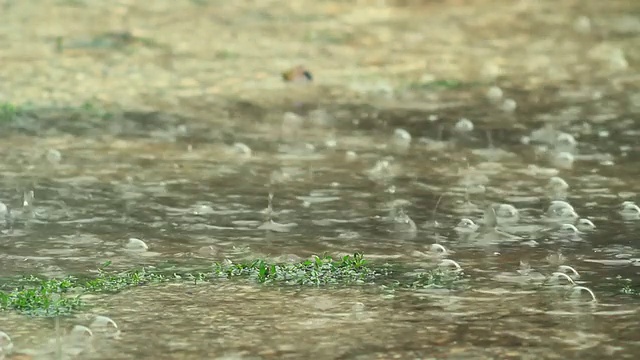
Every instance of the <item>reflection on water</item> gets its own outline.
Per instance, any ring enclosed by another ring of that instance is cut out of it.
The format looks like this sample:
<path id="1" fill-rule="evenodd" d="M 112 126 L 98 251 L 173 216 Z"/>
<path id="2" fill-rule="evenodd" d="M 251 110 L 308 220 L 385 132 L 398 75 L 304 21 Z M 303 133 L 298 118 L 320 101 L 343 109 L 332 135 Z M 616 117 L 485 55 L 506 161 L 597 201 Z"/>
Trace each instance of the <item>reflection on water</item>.
<path id="1" fill-rule="evenodd" d="M 4 277 L 34 273 L 53 277 L 90 271 L 108 259 L 117 268 L 177 261 L 188 262 L 265 257 L 287 262 L 326 252 L 338 255 L 362 251 L 373 263 L 395 262 L 415 273 L 434 266 L 461 266 L 470 278 L 463 289 L 390 290 L 374 286 L 324 289 L 249 285 L 232 281 L 140 287 L 112 295 L 90 295 L 88 312 L 54 321 L 0 314 L 0 354 L 18 350 L 35 358 L 92 358 L 269 359 L 314 357 L 322 359 L 455 358 L 630 358 L 640 350 L 637 297 L 622 294 L 611 284 L 619 277 L 637 282 L 640 254 L 635 234 L 640 230 L 637 172 L 640 103 L 637 84 L 620 80 L 621 75 L 632 77 L 633 58 L 595 38 L 574 38 L 590 32 L 595 23 L 583 16 L 567 26 L 565 38 L 592 46 L 587 66 L 595 66 L 594 76 L 577 85 L 567 82 L 562 67 L 548 62 L 559 49 L 541 40 L 531 48 L 532 62 L 521 66 L 529 72 L 543 68 L 563 81 L 561 91 L 517 90 L 490 84 L 479 89 L 411 93 L 374 105 L 324 103 L 309 111 L 290 105 L 272 107 L 259 116 L 228 119 L 225 129 L 213 129 L 207 119 L 141 112 L 115 113 L 111 119 L 86 124 L 64 113 L 33 109 L 3 124 L 0 171 L 0 274 Z M 603 18 L 596 23 L 617 35 L 638 38 L 638 25 L 629 17 L 623 24 Z M 618 75 L 615 85 L 603 79 L 602 73 Z"/>

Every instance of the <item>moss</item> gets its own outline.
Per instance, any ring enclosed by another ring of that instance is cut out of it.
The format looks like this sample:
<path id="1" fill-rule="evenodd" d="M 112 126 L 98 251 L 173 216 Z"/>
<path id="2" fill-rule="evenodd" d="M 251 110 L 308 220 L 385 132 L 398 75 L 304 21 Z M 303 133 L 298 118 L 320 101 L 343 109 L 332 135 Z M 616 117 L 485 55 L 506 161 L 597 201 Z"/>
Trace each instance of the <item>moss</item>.
<path id="1" fill-rule="evenodd" d="M 121 271 L 109 271 L 110 262 L 103 264 L 94 276 L 70 276 L 60 279 L 47 279 L 35 276 L 28 276 L 13 282 L 5 280 L 4 291 L 0 291 L 0 309 L 17 311 L 21 313 L 38 316 L 54 316 L 71 313 L 83 308 L 82 295 L 93 293 L 113 293 L 133 287 L 166 282 L 213 282 L 217 279 L 242 279 L 264 285 L 274 284 L 284 286 L 343 286 L 363 284 L 377 284 L 396 289 L 412 289 L 438 287 L 454 287 L 463 277 L 462 273 L 436 269 L 410 277 L 398 277 L 399 272 L 389 265 L 372 266 L 361 254 L 356 253 L 352 256 L 345 256 L 337 260 L 328 255 L 318 256 L 296 263 L 276 263 L 261 259 L 239 263 L 217 262 L 210 266 L 192 270 L 177 270 L 177 266 L 146 267 Z"/>

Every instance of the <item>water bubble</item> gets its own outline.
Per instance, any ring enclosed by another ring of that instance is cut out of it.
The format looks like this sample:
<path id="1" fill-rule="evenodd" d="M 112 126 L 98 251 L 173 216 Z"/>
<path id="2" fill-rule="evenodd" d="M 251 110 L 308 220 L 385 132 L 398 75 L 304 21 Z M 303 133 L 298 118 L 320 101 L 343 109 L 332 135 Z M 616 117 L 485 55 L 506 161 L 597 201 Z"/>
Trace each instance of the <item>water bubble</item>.
<path id="1" fill-rule="evenodd" d="M 554 145 L 554 150 L 558 152 L 573 152 L 577 146 L 577 142 L 573 135 L 563 132 L 558 134 L 555 140 Z"/>
<path id="2" fill-rule="evenodd" d="M 564 152 L 554 153 L 552 156 L 551 161 L 553 165 L 559 168 L 566 169 L 572 168 L 574 161 L 574 157 L 571 153 L 562 151 Z"/>
<path id="3" fill-rule="evenodd" d="M 459 133 L 468 133 L 474 130 L 474 125 L 469 119 L 465 118 L 461 118 L 455 125 L 454 130 Z"/>
<path id="4" fill-rule="evenodd" d="M 580 274 L 572 267 L 567 265 L 560 265 L 558 268 L 558 272 L 566 273 L 564 274 L 570 273 L 570 277 L 575 280 L 576 279 L 580 278 Z"/>
<path id="5" fill-rule="evenodd" d="M 399 128 L 395 130 L 392 139 L 391 144 L 394 149 L 401 152 L 407 151 L 410 146 L 412 138 L 409 132 L 403 129 Z"/>
<path id="6" fill-rule="evenodd" d="M 446 268 L 452 268 L 456 271 L 461 271 L 462 269 L 462 267 L 456 261 L 449 259 L 443 259 L 438 265 L 439 267 Z"/>
<path id="7" fill-rule="evenodd" d="M 577 221 L 577 226 L 578 230 L 583 231 L 590 231 L 595 229 L 596 227 L 594 223 L 590 220 L 585 218 L 582 218 Z"/>
<path id="8" fill-rule="evenodd" d="M 396 215 L 393 219 L 393 227 L 395 232 L 413 233 L 417 233 L 417 227 L 414 221 L 403 211 L 399 210 Z"/>
<path id="9" fill-rule="evenodd" d="M 507 224 L 514 224 L 518 222 L 519 218 L 519 214 L 517 209 L 513 206 L 509 204 L 497 204 L 494 208 L 496 219 L 498 223 Z"/>
<path id="10" fill-rule="evenodd" d="M 434 254 L 436 254 L 440 256 L 444 256 L 448 254 L 449 253 L 447 249 L 443 246 L 439 244 L 432 244 L 429 251 Z"/>
<path id="11" fill-rule="evenodd" d="M 46 160 L 53 164 L 56 164 L 60 162 L 62 158 L 61 152 L 55 149 L 49 149 L 46 153 Z"/>
<path id="12" fill-rule="evenodd" d="M 503 95 L 503 91 L 500 87 L 494 86 L 492 86 L 487 90 L 486 95 L 487 99 L 491 102 L 493 103 L 497 103 L 502 99 Z"/>
<path id="13" fill-rule="evenodd" d="M 590 301 L 594 303 L 597 302 L 596 296 L 595 295 L 592 290 L 586 287 L 576 285 L 571 288 L 568 292 L 568 296 L 572 298 L 577 298 L 581 297 L 585 293 L 589 295 Z"/>
<path id="14" fill-rule="evenodd" d="M 513 99 L 512 99 L 508 98 L 510 99 L 505 99 L 500 107 L 503 112 L 508 113 L 514 113 L 517 107 L 517 102 Z"/>
<path id="15" fill-rule="evenodd" d="M 574 22 L 573 27 L 576 32 L 583 33 L 589 33 L 591 30 L 591 20 L 586 16 L 579 16 Z"/>
<path id="16" fill-rule="evenodd" d="M 546 212 L 546 216 L 551 220 L 558 221 L 576 220 L 578 216 L 573 207 L 569 203 L 560 200 L 552 201 Z"/>
<path id="17" fill-rule="evenodd" d="M 636 219 L 640 218 L 640 207 L 637 205 L 632 201 L 624 201 L 621 205 L 619 211 L 620 215 L 623 217 L 627 219 Z"/>
<path id="18" fill-rule="evenodd" d="M 547 262 L 551 265 L 559 265 L 565 262 L 566 258 L 562 253 L 558 252 L 556 253 L 550 254 L 545 258 Z"/>
<path id="19" fill-rule="evenodd" d="M 0 331 L 0 360 L 4 354 L 10 354 L 13 348 L 13 343 L 9 335 L 2 331 Z"/>
<path id="20" fill-rule="evenodd" d="M 233 144 L 232 148 L 234 153 L 242 156 L 248 158 L 252 156 L 252 151 L 250 147 L 243 143 L 237 142 Z"/>
<path id="21" fill-rule="evenodd" d="M 126 247 L 127 250 L 138 251 L 144 251 L 148 250 L 148 246 L 145 242 L 140 239 L 136 238 L 129 238 Z"/>
<path id="22" fill-rule="evenodd" d="M 353 151 L 346 151 L 345 155 L 345 159 L 347 162 L 351 162 L 355 161 L 358 157 L 357 153 Z"/>
<path id="23" fill-rule="evenodd" d="M 81 325 L 75 325 L 72 329 L 70 333 L 71 337 L 82 337 L 86 336 L 93 337 L 93 332 L 88 327 Z"/>
<path id="24" fill-rule="evenodd" d="M 555 285 L 562 284 L 563 280 L 567 282 L 567 283 L 571 285 L 575 285 L 574 281 L 570 276 L 563 272 L 553 272 L 548 278 L 546 282 L 546 283 Z"/>
<path id="25" fill-rule="evenodd" d="M 479 226 L 474 223 L 471 219 L 463 218 L 465 219 L 461 219 L 454 229 L 456 231 L 462 233 L 472 233 L 478 230 Z"/>
<path id="26" fill-rule="evenodd" d="M 301 127 L 303 126 L 304 122 L 304 118 L 294 113 L 290 112 L 285 112 L 283 116 L 282 125 L 282 134 L 286 136 L 289 135 L 293 135 L 298 132 Z"/>
<path id="27" fill-rule="evenodd" d="M 569 224 L 565 223 L 566 224 L 561 224 L 558 229 L 559 234 L 568 235 L 578 234 L 579 232 L 579 230 L 573 224 Z"/>
<path id="28" fill-rule="evenodd" d="M 101 315 L 97 315 L 89 326 L 89 328 L 95 333 L 99 333 L 108 334 L 112 336 L 116 336 L 120 333 L 117 324 L 111 318 Z"/>
<path id="29" fill-rule="evenodd" d="M 559 177 L 555 176 L 550 178 L 547 186 L 554 192 L 565 191 L 569 189 L 569 186 L 567 182 L 563 179 Z"/>

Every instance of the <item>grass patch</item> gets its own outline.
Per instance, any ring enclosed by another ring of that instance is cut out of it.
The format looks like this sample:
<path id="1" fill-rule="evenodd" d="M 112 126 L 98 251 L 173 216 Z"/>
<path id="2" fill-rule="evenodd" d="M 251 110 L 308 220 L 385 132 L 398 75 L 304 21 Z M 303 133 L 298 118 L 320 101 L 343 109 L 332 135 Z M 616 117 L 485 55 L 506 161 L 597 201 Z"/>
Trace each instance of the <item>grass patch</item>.
<path id="1" fill-rule="evenodd" d="M 10 122 L 14 120 L 20 113 L 21 111 L 20 107 L 10 103 L 0 103 L 0 122 Z"/>
<path id="2" fill-rule="evenodd" d="M 440 269 L 433 270 L 409 277 L 395 276 L 402 271 L 395 271 L 391 265 L 372 266 L 361 254 L 335 259 L 327 255 L 314 257 L 297 263 L 275 263 L 260 259 L 242 263 L 217 262 L 210 266 L 193 270 L 178 270 L 176 266 L 168 267 L 146 267 L 124 271 L 113 271 L 109 270 L 110 262 L 103 264 L 94 276 L 69 276 L 62 279 L 47 279 L 34 276 L 25 277 L 12 282 L 5 281 L 0 292 L 0 309 L 4 311 L 12 311 L 35 316 L 53 316 L 69 314 L 84 307 L 81 295 L 95 293 L 114 293 L 133 287 L 166 282 L 214 282 L 218 279 L 242 279 L 256 283 L 289 286 L 342 286 L 364 284 L 381 284 L 386 288 L 401 289 L 415 289 L 439 287 L 453 288 L 465 276 L 460 272 L 452 272 Z"/>

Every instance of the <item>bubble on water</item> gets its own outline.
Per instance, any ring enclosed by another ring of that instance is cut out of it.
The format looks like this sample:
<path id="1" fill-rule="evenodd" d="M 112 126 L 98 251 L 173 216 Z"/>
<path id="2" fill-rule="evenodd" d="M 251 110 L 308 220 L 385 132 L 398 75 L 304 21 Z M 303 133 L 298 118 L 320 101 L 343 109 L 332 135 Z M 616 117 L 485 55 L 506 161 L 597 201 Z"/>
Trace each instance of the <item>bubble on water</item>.
<path id="1" fill-rule="evenodd" d="M 487 90 L 486 95 L 487 99 L 491 102 L 493 103 L 497 103 L 502 99 L 503 95 L 503 91 L 500 87 L 496 86 L 492 86 Z"/>
<path id="2" fill-rule="evenodd" d="M 579 233 L 579 230 L 572 224 L 564 223 L 566 224 L 561 224 L 558 229 L 558 233 L 566 235 L 577 234 Z"/>
<path id="3" fill-rule="evenodd" d="M 472 233 L 478 230 L 479 226 L 472 221 L 473 220 L 466 218 L 462 218 L 458 223 L 454 229 L 456 231 L 460 233 L 466 233 L 464 234 Z"/>
<path id="4" fill-rule="evenodd" d="M 629 65 L 625 55 L 622 49 L 617 48 L 612 51 L 609 55 L 608 62 L 609 60 L 609 66 L 611 70 L 618 71 L 627 69 Z"/>
<path id="5" fill-rule="evenodd" d="M 554 153 L 553 153 L 551 157 L 551 161 L 554 166 L 558 168 L 565 169 L 569 169 L 573 167 L 574 161 L 574 157 L 571 153 L 562 151 L 564 152 Z"/>
<path id="6" fill-rule="evenodd" d="M 108 317 L 107 316 L 97 315 L 88 327 L 95 333 L 107 334 L 113 337 L 119 335 L 119 331 L 118 326 L 115 321 Z"/>
<path id="7" fill-rule="evenodd" d="M 565 191 L 569 189 L 569 185 L 568 184 L 565 180 L 560 177 L 555 176 L 550 178 L 548 184 L 548 188 L 553 191 Z"/>
<path id="8" fill-rule="evenodd" d="M 445 256 L 450 253 L 449 252 L 445 247 L 440 244 L 432 244 L 430 247 L 429 252 L 433 254 L 436 254 L 440 256 Z"/>
<path id="9" fill-rule="evenodd" d="M 574 220 L 578 218 L 578 216 L 574 209 L 572 205 L 564 201 L 556 200 L 551 202 L 546 212 L 546 216 L 551 220 L 566 221 L 570 220 Z"/>
<path id="10" fill-rule="evenodd" d="M 345 160 L 348 162 L 352 162 L 356 160 L 357 160 L 358 156 L 356 152 L 352 151 L 346 151 L 345 156 Z"/>
<path id="11" fill-rule="evenodd" d="M 444 259 L 437 265 L 442 268 L 452 269 L 452 268 L 456 271 L 461 271 L 462 269 L 462 267 L 456 261 L 449 259 Z"/>
<path id="12" fill-rule="evenodd" d="M 397 167 L 392 164 L 393 158 L 387 157 L 378 161 L 377 161 L 375 165 L 370 169 L 366 171 L 367 174 L 371 180 L 376 181 L 384 181 L 388 180 L 392 178 L 396 175 L 397 171 Z"/>
<path id="13" fill-rule="evenodd" d="M 589 33 L 591 30 L 591 21 L 588 17 L 583 15 L 584 16 L 579 16 L 574 22 L 573 27 L 576 32 L 586 34 L 584 33 Z"/>
<path id="14" fill-rule="evenodd" d="M 75 337 L 84 337 L 88 336 L 89 337 L 93 337 L 93 333 L 92 330 L 85 326 L 81 325 L 75 325 L 72 329 L 70 333 L 70 336 Z"/>
<path id="15" fill-rule="evenodd" d="M 510 113 L 514 113 L 517 108 L 517 102 L 513 99 L 508 98 L 503 101 L 500 107 L 500 108 L 503 112 Z"/>
<path id="16" fill-rule="evenodd" d="M 302 127 L 304 123 L 304 118 L 294 113 L 290 112 L 285 112 L 283 116 L 282 125 L 281 124 L 282 134 L 285 136 L 293 135 L 297 133 Z"/>
<path id="17" fill-rule="evenodd" d="M 585 218 L 580 218 L 577 222 L 577 226 L 578 230 L 583 231 L 590 231 L 595 229 L 596 227 L 594 223 L 590 220 Z"/>
<path id="18" fill-rule="evenodd" d="M 466 118 L 461 118 L 455 125 L 454 130 L 459 133 L 468 133 L 474 130 L 474 125 L 472 121 Z"/>
<path id="19" fill-rule="evenodd" d="M 328 127 L 332 125 L 335 121 L 334 117 L 325 110 L 323 109 L 317 109 L 309 112 L 307 116 L 310 123 L 315 126 L 322 127 Z"/>
<path id="20" fill-rule="evenodd" d="M 410 146 L 412 138 L 409 132 L 404 129 L 398 128 L 395 129 L 392 137 L 391 144 L 394 150 L 398 151 L 403 152 L 408 150 Z"/>
<path id="21" fill-rule="evenodd" d="M 576 271 L 573 267 L 566 265 L 560 265 L 558 268 L 558 272 L 561 272 L 569 275 L 573 280 L 580 278 L 580 275 L 577 270 Z"/>
<path id="22" fill-rule="evenodd" d="M 573 135 L 563 132 L 558 134 L 555 140 L 554 145 L 554 150 L 558 152 L 571 152 L 575 151 L 577 145 L 577 141 L 575 139 Z"/>
<path id="23" fill-rule="evenodd" d="M 396 215 L 393 219 L 393 228 L 395 232 L 411 233 L 412 234 L 417 232 L 417 227 L 415 223 L 403 210 L 399 210 Z"/>
<path id="24" fill-rule="evenodd" d="M 244 157 L 248 158 L 252 156 L 252 151 L 250 147 L 245 144 L 240 142 L 237 142 L 233 144 L 232 149 L 233 153 L 241 156 Z"/>
<path id="25" fill-rule="evenodd" d="M 624 201 L 621 205 L 619 211 L 620 215 L 625 218 L 630 219 L 636 219 L 640 218 L 640 208 L 635 202 L 631 201 Z"/>
<path id="26" fill-rule="evenodd" d="M 129 238 L 127 243 L 125 247 L 126 247 L 127 250 L 138 251 L 144 251 L 148 250 L 148 246 L 145 242 L 140 239 L 136 238 Z"/>
<path id="27" fill-rule="evenodd" d="M 561 253 L 558 252 L 547 255 L 545 259 L 551 265 L 559 265 L 565 262 L 566 261 L 566 257 Z"/>
<path id="28" fill-rule="evenodd" d="M 60 162 L 62 158 L 62 154 L 58 150 L 54 149 L 48 149 L 46 153 L 46 160 L 53 164 L 56 164 Z"/>
<path id="29" fill-rule="evenodd" d="M 278 223 L 272 220 L 267 220 L 256 229 L 281 233 L 288 232 L 292 230 L 294 228 L 298 226 L 298 224 L 296 223 L 285 223 L 287 224 Z"/>
<path id="30" fill-rule="evenodd" d="M 547 284 L 556 285 L 575 285 L 574 281 L 570 276 L 563 272 L 554 272 L 547 278 L 546 282 Z"/>
<path id="31" fill-rule="evenodd" d="M 12 340 L 8 334 L 2 331 L 0 331 L 0 360 L 3 356 L 1 355 L 10 354 L 13 348 L 13 344 Z"/>
<path id="32" fill-rule="evenodd" d="M 567 295 L 571 298 L 576 299 L 580 298 L 584 296 L 584 294 L 587 294 L 590 300 L 590 302 L 596 303 L 597 301 L 596 297 L 592 290 L 586 287 L 577 285 L 575 286 L 574 286 L 568 291 Z"/>
<path id="33" fill-rule="evenodd" d="M 496 204 L 494 208 L 496 219 L 498 224 L 509 224 L 511 225 L 517 223 L 519 219 L 519 213 L 517 209 L 513 206 L 509 204 Z"/>

